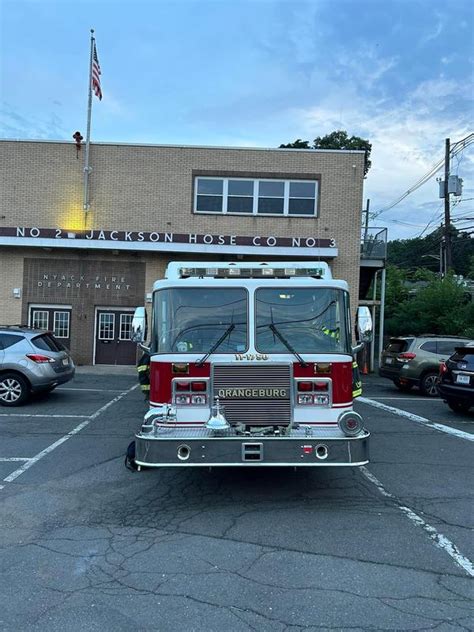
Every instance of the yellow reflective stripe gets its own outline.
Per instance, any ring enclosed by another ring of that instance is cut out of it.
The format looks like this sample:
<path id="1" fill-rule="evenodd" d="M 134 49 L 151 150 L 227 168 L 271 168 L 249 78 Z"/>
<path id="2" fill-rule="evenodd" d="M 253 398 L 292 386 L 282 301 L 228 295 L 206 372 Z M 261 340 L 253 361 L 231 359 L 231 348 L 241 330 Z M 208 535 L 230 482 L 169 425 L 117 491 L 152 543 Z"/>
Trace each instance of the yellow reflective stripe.
<path id="1" fill-rule="evenodd" d="M 362 393 L 362 388 L 358 388 L 360 389 L 354 390 L 352 394 L 353 398 L 360 396 Z"/>
<path id="2" fill-rule="evenodd" d="M 137 367 L 137 371 L 139 372 L 143 372 L 144 371 L 149 370 L 149 365 L 141 365 Z"/>
<path id="3" fill-rule="evenodd" d="M 140 387 L 142 391 L 149 391 L 150 389 L 150 385 L 148 384 L 143 384 L 145 385 L 141 385 Z"/>

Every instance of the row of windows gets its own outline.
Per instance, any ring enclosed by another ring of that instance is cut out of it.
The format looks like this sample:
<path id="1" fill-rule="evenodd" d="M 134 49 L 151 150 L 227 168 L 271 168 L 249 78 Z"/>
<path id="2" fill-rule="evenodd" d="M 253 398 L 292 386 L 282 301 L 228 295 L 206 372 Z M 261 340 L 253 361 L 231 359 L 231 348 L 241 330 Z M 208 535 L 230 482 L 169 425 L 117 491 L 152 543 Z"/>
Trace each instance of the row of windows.
<path id="1" fill-rule="evenodd" d="M 115 340 L 115 313 L 99 313 L 99 321 L 98 340 Z M 119 340 L 131 340 L 131 326 L 133 317 L 133 313 L 127 314 L 124 313 L 120 314 L 119 329 Z"/>
<path id="2" fill-rule="evenodd" d="M 54 335 L 58 338 L 68 339 L 70 336 L 70 311 L 54 311 L 53 315 L 52 328 Z M 115 340 L 115 313 L 99 313 L 98 336 L 99 340 Z M 48 330 L 50 327 L 50 312 L 47 310 L 32 310 L 31 315 L 31 326 L 36 329 L 41 329 Z M 119 320 L 119 327 L 118 336 L 119 340 L 131 340 L 131 326 L 133 314 L 121 313 Z"/>
<path id="3" fill-rule="evenodd" d="M 194 211 L 198 213 L 293 216 L 317 217 L 318 181 L 264 180 L 198 177 L 195 183 Z"/>
<path id="4" fill-rule="evenodd" d="M 57 338 L 69 338 L 70 334 L 70 311 L 55 311 L 53 318 L 53 325 L 52 329 L 54 334 Z M 49 311 L 43 310 L 32 310 L 31 319 L 31 326 L 36 329 L 40 329 L 49 330 Z"/>

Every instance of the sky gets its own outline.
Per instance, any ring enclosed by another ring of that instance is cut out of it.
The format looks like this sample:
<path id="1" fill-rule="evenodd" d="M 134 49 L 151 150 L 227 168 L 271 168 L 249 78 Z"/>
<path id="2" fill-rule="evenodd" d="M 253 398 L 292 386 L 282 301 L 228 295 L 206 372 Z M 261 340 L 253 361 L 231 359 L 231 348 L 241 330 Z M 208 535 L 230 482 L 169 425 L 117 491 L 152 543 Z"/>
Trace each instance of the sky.
<path id="1" fill-rule="evenodd" d="M 364 202 L 369 197 L 371 213 L 377 214 L 407 191 L 444 156 L 445 137 L 456 143 L 474 131 L 473 79 L 474 59 L 474 3 L 470 0 L 292 0 L 183 0 L 165 1 L 89 0 L 0 0 L 0 138 L 70 140 L 77 129 L 85 136 L 87 104 L 90 29 L 94 27 L 102 76 L 103 100 L 93 103 L 92 141 L 258 147 L 275 147 L 298 138 L 310 141 L 340 128 L 372 142 L 372 166 L 364 185 Z M 373 218 L 370 225 L 389 227 L 389 240 L 429 234 L 442 220 L 444 206 L 434 177 L 399 204 Z M 455 226 L 472 230 L 474 213 L 474 143 L 452 159 L 452 173 L 464 178 L 463 197 L 452 198 Z"/>

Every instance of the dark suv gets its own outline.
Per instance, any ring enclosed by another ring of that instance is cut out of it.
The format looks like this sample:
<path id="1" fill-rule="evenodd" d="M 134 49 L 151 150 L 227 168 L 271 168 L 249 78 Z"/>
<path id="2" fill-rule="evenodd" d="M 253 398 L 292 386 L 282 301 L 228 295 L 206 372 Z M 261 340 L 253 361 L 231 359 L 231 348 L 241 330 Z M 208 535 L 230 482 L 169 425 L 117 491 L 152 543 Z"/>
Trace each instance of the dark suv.
<path id="1" fill-rule="evenodd" d="M 53 390 L 56 386 L 72 379 L 75 372 L 75 367 L 68 351 L 52 333 L 23 326 L 0 326 L 0 405 L 7 406 L 15 406 L 23 404 L 31 393 Z"/>
<path id="2" fill-rule="evenodd" d="M 467 412 L 471 406 L 474 406 L 474 341 L 464 346 L 456 347 L 455 353 L 444 363 L 441 364 L 438 388 L 439 393 L 447 403 L 452 410 L 459 413 Z"/>
<path id="3" fill-rule="evenodd" d="M 407 391 L 417 385 L 425 396 L 438 396 L 437 386 L 440 362 L 444 362 L 453 354 L 456 347 L 470 343 L 469 339 L 452 336 L 439 336 L 426 334 L 422 336 L 407 336 L 391 338 L 387 347 L 382 353 L 379 371 L 379 375 L 391 379 L 398 388 L 403 391 Z"/>

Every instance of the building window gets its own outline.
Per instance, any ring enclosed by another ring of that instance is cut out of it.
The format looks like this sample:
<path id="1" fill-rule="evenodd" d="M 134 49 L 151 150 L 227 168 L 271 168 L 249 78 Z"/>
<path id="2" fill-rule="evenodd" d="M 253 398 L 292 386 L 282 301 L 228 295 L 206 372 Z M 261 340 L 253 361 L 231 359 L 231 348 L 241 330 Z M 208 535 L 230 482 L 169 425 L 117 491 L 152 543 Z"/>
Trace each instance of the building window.
<path id="1" fill-rule="evenodd" d="M 197 196 L 195 208 L 197 212 L 213 213 L 215 212 L 223 212 L 223 180 L 219 179 L 203 178 L 199 178 L 197 184 Z"/>
<path id="2" fill-rule="evenodd" d="M 62 311 L 54 311 L 54 326 L 53 331 L 54 335 L 58 338 L 69 338 L 70 333 L 70 312 Z"/>
<path id="3" fill-rule="evenodd" d="M 195 189 L 194 212 L 199 213 L 208 213 L 238 215 L 253 215 L 307 217 L 317 217 L 318 181 L 227 178 L 218 178 L 198 176 L 195 181 Z"/>
<path id="4" fill-rule="evenodd" d="M 258 186 L 259 190 L 258 195 L 258 201 L 257 214 L 284 214 L 285 198 L 285 181 L 259 181 Z"/>
<path id="5" fill-rule="evenodd" d="M 131 325 L 133 317 L 133 314 L 122 313 L 120 316 L 120 323 L 119 340 L 131 340 Z"/>
<path id="6" fill-rule="evenodd" d="M 114 328 L 115 322 L 115 313 L 99 313 L 99 331 L 98 340 L 113 340 L 115 336 Z"/>
<path id="7" fill-rule="evenodd" d="M 32 313 L 31 326 L 35 329 L 39 329 L 48 330 L 49 315 L 48 311 L 38 310 L 33 310 Z"/>
<path id="8" fill-rule="evenodd" d="M 293 181 L 289 183 L 289 200 L 288 211 L 289 215 L 304 215 L 313 216 L 315 213 L 316 189 L 316 182 L 299 182 Z"/>
<path id="9" fill-rule="evenodd" d="M 238 213 L 253 214 L 254 185 L 254 180 L 238 180 L 229 180 L 227 183 L 227 213 Z"/>

